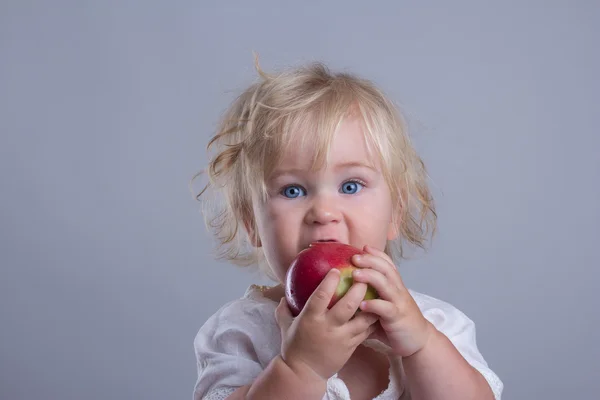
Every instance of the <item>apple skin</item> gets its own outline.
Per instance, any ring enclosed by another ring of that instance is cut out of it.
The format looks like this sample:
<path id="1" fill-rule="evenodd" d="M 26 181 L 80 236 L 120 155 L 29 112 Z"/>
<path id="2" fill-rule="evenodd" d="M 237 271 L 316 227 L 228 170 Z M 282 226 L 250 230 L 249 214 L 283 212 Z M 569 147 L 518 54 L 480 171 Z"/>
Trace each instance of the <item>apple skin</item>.
<path id="1" fill-rule="evenodd" d="M 302 250 L 292 262 L 286 274 L 285 294 L 288 305 L 292 314 L 296 316 L 301 312 L 309 298 L 324 278 L 328 271 L 333 268 L 339 269 L 341 273 L 339 285 L 328 306 L 329 309 L 342 297 L 347 293 L 353 282 L 352 271 L 357 268 L 351 262 L 352 256 L 356 254 L 364 254 L 364 252 L 352 246 L 337 242 L 312 242 L 307 249 Z M 374 299 L 378 297 L 377 292 L 369 284 L 364 300 Z"/>

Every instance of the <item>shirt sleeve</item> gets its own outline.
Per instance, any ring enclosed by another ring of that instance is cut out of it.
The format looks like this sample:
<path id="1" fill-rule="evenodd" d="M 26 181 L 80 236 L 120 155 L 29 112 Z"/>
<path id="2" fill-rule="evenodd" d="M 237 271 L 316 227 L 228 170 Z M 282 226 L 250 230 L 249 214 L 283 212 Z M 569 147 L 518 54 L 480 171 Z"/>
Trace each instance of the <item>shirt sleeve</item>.
<path id="1" fill-rule="evenodd" d="M 489 367 L 487 363 L 478 349 L 476 342 L 476 330 L 474 322 L 470 319 L 462 312 L 455 307 L 445 302 L 425 295 L 419 294 L 418 296 L 414 296 L 422 311 L 424 316 L 441 332 L 446 335 L 469 364 L 479 371 L 488 383 L 493 393 L 496 400 L 500 400 L 503 389 L 503 383 L 499 378 Z"/>
<path id="2" fill-rule="evenodd" d="M 256 337 L 260 337 L 260 326 L 234 304 L 221 309 L 207 320 L 196 336 L 194 342 L 198 376 L 194 389 L 194 400 L 222 400 L 239 388 L 252 383 L 263 370 L 254 341 Z"/>

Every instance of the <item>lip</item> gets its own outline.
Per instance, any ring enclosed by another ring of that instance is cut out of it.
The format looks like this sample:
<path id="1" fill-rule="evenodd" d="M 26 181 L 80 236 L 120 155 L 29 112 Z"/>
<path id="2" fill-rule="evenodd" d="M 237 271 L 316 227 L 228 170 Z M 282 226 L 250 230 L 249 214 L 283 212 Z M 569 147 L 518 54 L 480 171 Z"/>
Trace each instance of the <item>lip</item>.
<path id="1" fill-rule="evenodd" d="M 307 248 L 312 244 L 329 243 L 340 243 L 340 241 L 336 239 L 325 239 L 321 238 L 323 239 L 318 239 L 310 240 L 306 246 L 304 247 Z"/>

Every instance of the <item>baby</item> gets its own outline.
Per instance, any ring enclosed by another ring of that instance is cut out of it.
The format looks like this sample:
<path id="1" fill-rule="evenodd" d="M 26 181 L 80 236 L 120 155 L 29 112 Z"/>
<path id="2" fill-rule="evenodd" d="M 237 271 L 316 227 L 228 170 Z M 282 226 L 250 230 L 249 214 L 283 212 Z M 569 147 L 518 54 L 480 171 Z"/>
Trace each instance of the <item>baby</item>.
<path id="1" fill-rule="evenodd" d="M 402 117 L 391 101 L 372 83 L 349 73 L 333 73 L 319 62 L 270 75 L 257 68 L 261 79 L 242 93 L 231 106 L 207 148 L 216 150 L 208 168 L 209 186 L 224 199 L 215 210 L 207 210 L 208 223 L 219 241 L 221 257 L 240 265 L 257 265 L 275 284 L 270 287 L 251 285 L 242 297 L 222 306 L 201 328 L 194 341 L 198 372 L 193 399 L 364 399 L 395 400 L 399 399 L 472 400 L 500 399 L 504 386 L 477 349 L 474 323 L 458 309 L 438 299 L 407 289 L 394 263 L 401 258 L 406 245 L 423 247 L 435 228 L 436 216 L 424 164 L 411 145 Z M 336 269 L 330 271 L 297 317 L 293 317 L 286 303 L 283 286 L 287 269 L 298 253 L 314 241 L 335 241 L 355 246 L 367 253 L 351 260 L 357 267 L 352 287 L 340 301 L 328 308 L 340 277 Z M 368 284 L 377 290 L 380 298 L 362 301 Z"/>

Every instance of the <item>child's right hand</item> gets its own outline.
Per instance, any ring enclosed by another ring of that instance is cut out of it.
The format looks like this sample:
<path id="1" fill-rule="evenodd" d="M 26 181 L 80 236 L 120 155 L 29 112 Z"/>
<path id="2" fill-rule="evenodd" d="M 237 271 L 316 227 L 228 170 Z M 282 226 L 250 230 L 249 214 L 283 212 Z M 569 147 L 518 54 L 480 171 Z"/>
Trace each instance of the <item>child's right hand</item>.
<path id="1" fill-rule="evenodd" d="M 339 371 L 348 360 L 358 346 L 372 334 L 375 330 L 378 317 L 370 313 L 360 312 L 353 318 L 366 292 L 367 285 L 362 283 L 354 283 L 350 289 L 331 309 L 327 308 L 339 282 L 340 274 L 338 270 L 331 269 L 309 299 L 298 317 L 293 318 L 284 296 L 276 310 L 276 319 L 281 331 L 282 340 L 281 357 L 294 372 L 302 377 L 309 378 L 313 373 L 325 381 Z"/>

